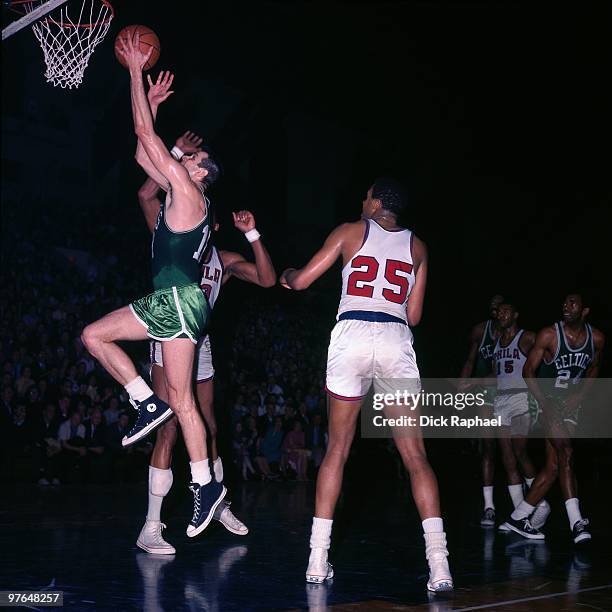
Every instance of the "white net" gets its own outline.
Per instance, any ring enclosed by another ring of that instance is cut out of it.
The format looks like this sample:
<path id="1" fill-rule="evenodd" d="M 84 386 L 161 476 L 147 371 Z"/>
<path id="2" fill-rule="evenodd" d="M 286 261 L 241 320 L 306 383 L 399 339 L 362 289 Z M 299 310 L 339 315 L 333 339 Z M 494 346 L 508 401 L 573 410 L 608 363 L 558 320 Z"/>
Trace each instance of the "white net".
<path id="1" fill-rule="evenodd" d="M 32 28 L 43 50 L 46 67 L 45 78 L 55 86 L 77 88 L 81 83 L 90 58 L 96 46 L 102 41 L 108 30 L 113 16 L 112 6 L 104 0 L 83 0 L 78 17 L 73 20 L 68 13 L 68 8 L 65 4 L 60 10 L 35 23 Z"/>

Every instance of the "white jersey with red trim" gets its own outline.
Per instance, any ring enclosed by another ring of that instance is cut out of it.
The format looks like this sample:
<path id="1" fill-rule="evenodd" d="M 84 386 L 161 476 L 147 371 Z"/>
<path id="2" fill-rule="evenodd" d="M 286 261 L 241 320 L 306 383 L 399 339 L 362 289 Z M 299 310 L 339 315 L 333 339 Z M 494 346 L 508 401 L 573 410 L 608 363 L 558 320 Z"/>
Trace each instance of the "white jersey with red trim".
<path id="1" fill-rule="evenodd" d="M 407 229 L 392 231 L 386 230 L 373 220 L 365 219 L 366 227 L 362 246 L 342 270 L 342 292 L 338 311 L 338 315 L 348 311 L 369 311 L 386 313 L 406 321 L 407 317 L 406 309 L 408 297 L 415 282 L 415 274 L 413 270 L 412 246 L 413 232 Z"/>
<path id="2" fill-rule="evenodd" d="M 524 330 L 518 330 L 511 342 L 506 346 L 502 346 L 502 336 L 499 337 L 495 346 L 493 353 L 493 360 L 495 371 L 497 378 L 497 387 L 498 391 L 516 390 L 527 390 L 527 385 L 522 374 L 527 357 L 521 350 L 519 344 L 521 336 L 522 337 Z"/>
<path id="3" fill-rule="evenodd" d="M 211 309 L 213 308 L 217 298 L 221 289 L 224 268 L 217 248 L 213 245 L 210 250 L 210 256 L 202 265 L 202 277 L 200 285 L 208 300 Z"/>

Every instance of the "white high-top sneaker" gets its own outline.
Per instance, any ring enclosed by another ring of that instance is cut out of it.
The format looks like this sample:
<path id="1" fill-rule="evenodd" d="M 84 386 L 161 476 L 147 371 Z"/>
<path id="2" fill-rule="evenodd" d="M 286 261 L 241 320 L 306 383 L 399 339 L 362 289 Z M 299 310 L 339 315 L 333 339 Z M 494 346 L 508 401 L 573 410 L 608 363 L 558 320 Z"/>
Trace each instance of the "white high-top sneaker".
<path id="1" fill-rule="evenodd" d="M 246 535 L 250 532 L 246 525 L 239 520 L 232 512 L 229 507 L 231 502 L 223 501 L 216 509 L 213 518 L 217 520 L 229 531 L 237 535 Z"/>
<path id="2" fill-rule="evenodd" d="M 531 516 L 530 521 L 532 525 L 535 529 L 541 529 L 546 522 L 551 512 L 551 508 L 549 503 L 545 500 L 542 500 L 536 507 Z"/>
<path id="3" fill-rule="evenodd" d="M 306 573 L 306 581 L 310 583 L 320 584 L 333 578 L 334 573 L 332 565 L 327 561 L 328 555 L 327 549 L 316 547 L 311 549 L 308 567 Z"/>
<path id="4" fill-rule="evenodd" d="M 445 533 L 431 533 L 425 534 L 426 548 L 426 557 L 428 561 L 430 572 L 427 584 L 427 589 L 432 592 L 440 592 L 451 591 L 454 587 L 452 578 L 450 572 L 447 558 L 448 554 Z"/>
<path id="5" fill-rule="evenodd" d="M 167 526 L 159 521 L 152 521 L 147 519 L 139 535 L 136 545 L 148 553 L 162 555 L 172 555 L 176 553 L 175 548 L 164 540 L 162 536 L 162 530 Z"/>

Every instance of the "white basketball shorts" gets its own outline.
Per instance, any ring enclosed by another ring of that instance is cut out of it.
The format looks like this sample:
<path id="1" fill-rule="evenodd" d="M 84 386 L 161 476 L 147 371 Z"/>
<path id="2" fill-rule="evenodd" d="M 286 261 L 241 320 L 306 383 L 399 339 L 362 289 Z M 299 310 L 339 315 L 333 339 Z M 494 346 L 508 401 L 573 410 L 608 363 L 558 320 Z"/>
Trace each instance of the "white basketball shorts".
<path id="1" fill-rule="evenodd" d="M 531 420 L 529 412 L 528 392 L 504 393 L 498 393 L 494 400 L 494 417 L 500 417 L 501 426 L 512 427 L 512 435 L 527 435 L 529 431 Z"/>
<path id="2" fill-rule="evenodd" d="M 194 376 L 197 383 L 204 382 L 214 377 L 214 368 L 213 366 L 210 339 L 208 335 L 198 340 L 194 362 Z M 156 341 L 150 341 L 150 358 L 151 366 L 156 365 L 163 368 L 162 346 L 162 342 Z"/>
<path id="3" fill-rule="evenodd" d="M 343 400 L 358 400 L 367 395 L 372 381 L 378 393 L 394 393 L 397 389 L 406 390 L 411 393 L 420 392 L 420 377 L 413 346 L 413 335 L 408 325 L 394 322 L 374 322 L 350 319 L 337 321 L 331 335 L 327 363 L 326 390 L 330 396 Z"/>

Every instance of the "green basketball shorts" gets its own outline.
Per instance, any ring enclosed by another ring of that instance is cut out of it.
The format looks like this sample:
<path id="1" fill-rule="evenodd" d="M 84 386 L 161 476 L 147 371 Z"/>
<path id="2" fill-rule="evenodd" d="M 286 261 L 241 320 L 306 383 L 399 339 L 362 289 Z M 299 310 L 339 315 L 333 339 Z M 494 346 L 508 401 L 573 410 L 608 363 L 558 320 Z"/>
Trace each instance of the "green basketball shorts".
<path id="1" fill-rule="evenodd" d="M 146 328 L 148 336 L 154 340 L 167 341 L 177 338 L 188 338 L 195 344 L 204 335 L 210 314 L 210 309 L 207 299 L 197 282 L 186 285 L 158 290 L 133 302 L 129 306 L 136 319 Z"/>

